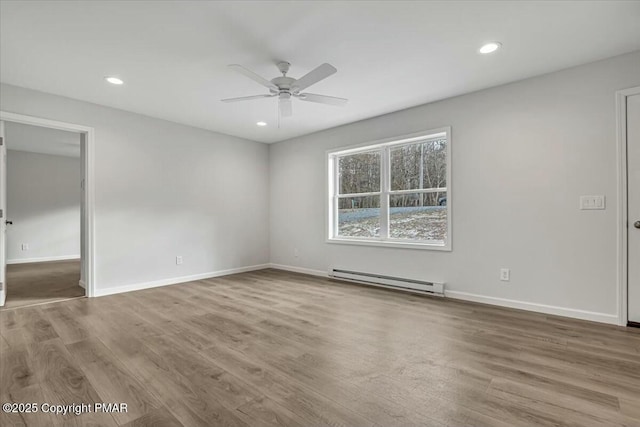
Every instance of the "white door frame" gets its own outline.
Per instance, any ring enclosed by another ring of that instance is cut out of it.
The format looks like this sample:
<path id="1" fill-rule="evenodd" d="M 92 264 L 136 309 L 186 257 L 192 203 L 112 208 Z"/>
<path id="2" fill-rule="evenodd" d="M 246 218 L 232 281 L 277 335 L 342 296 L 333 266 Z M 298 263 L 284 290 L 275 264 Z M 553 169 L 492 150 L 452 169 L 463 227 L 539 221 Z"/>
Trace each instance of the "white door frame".
<path id="1" fill-rule="evenodd" d="M 83 185 L 85 193 L 84 201 L 85 203 L 84 210 L 85 214 L 82 220 L 85 226 L 84 241 L 85 253 L 82 261 L 84 265 L 86 293 L 87 298 L 95 296 L 95 248 L 94 225 L 94 207 L 95 203 L 94 190 L 94 136 L 95 132 L 94 128 L 90 127 L 19 114 L 4 111 L 0 111 L 0 120 L 5 121 L 79 133 L 84 141 L 84 168 Z"/>
<path id="2" fill-rule="evenodd" d="M 0 307 L 5 305 L 6 299 L 6 261 L 7 257 L 6 250 L 6 230 L 7 226 L 6 211 L 7 185 L 6 183 L 7 173 L 6 167 L 7 163 L 7 157 L 6 144 L 4 143 L 5 131 L 5 123 L 0 120 L 0 180 L 3 182 L 0 182 L 0 207 L 4 211 L 0 217 L 0 252 L 2 256 L 0 258 L 0 279 L 2 288 L 0 291 Z"/>
<path id="3" fill-rule="evenodd" d="M 621 326 L 626 326 L 628 321 L 628 244 L 627 240 L 628 228 L 628 211 L 627 148 L 627 97 L 634 95 L 640 94 L 640 86 L 622 90 L 616 92 L 616 120 L 618 171 L 618 252 L 618 321 Z"/>

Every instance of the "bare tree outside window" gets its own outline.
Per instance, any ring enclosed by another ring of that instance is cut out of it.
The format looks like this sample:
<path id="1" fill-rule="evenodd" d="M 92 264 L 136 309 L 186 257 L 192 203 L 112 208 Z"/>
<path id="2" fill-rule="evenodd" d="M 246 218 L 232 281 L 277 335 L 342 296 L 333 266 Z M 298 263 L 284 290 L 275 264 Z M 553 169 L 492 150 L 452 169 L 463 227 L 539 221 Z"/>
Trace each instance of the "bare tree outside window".
<path id="1" fill-rule="evenodd" d="M 390 149 L 390 188 L 389 211 L 389 237 L 397 239 L 424 240 L 445 240 L 447 228 L 447 213 L 446 168 L 447 164 L 446 153 L 446 139 L 437 139 Z M 429 192 L 403 193 L 394 193 L 402 190 L 435 190 Z"/>
<path id="2" fill-rule="evenodd" d="M 440 133 L 436 136 L 430 136 L 408 143 L 388 143 L 377 146 L 364 147 L 361 151 L 335 154 L 332 158 L 334 162 L 336 186 L 332 197 L 334 206 L 335 238 L 358 238 L 413 242 L 446 242 L 449 227 L 448 208 L 448 133 Z"/>

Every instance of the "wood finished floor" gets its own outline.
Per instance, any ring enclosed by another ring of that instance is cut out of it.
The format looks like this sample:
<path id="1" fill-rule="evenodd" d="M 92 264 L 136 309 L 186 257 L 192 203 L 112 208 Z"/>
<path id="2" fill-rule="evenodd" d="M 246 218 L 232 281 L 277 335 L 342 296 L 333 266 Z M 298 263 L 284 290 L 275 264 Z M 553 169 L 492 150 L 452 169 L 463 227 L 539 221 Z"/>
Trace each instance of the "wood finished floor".
<path id="1" fill-rule="evenodd" d="M 7 266 L 7 295 L 4 307 L 0 308 L 4 310 L 31 305 L 45 303 L 84 296 L 85 292 L 83 288 L 79 286 L 80 274 L 80 260 L 67 260 L 65 261 L 57 261 L 33 263 L 13 264 Z"/>
<path id="2" fill-rule="evenodd" d="M 336 282 L 325 279 L 272 270 L 255 272 L 93 299 L 82 299 L 0 312 L 1 401 L 58 403 L 127 402 L 128 413 L 55 416 L 47 414 L 0 414 L 0 425 L 57 426 L 61 425 L 150 426 L 406 426 L 640 426 L 640 331 L 464 302 L 415 295 Z"/>

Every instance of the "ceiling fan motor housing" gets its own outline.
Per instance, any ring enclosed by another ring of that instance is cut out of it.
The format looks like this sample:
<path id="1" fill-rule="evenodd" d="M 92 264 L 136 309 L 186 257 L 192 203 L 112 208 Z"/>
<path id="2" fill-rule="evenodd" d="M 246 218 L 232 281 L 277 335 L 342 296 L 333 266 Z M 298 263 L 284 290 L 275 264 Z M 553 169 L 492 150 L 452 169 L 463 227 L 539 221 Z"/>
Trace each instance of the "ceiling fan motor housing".
<path id="1" fill-rule="evenodd" d="M 279 89 L 279 93 L 285 92 L 290 93 L 292 92 L 292 86 L 296 79 L 289 77 L 284 76 L 282 77 L 277 77 L 271 80 L 272 83 L 276 85 Z"/>
<path id="2" fill-rule="evenodd" d="M 330 64 L 325 63 L 312 70 L 299 79 L 295 79 L 287 76 L 290 66 L 289 62 L 282 61 L 276 65 L 283 75 L 270 80 L 268 80 L 257 74 L 237 64 L 231 64 L 229 67 L 269 89 L 269 94 L 223 99 L 222 102 L 228 102 L 245 101 L 264 98 L 278 97 L 279 101 L 279 110 L 282 116 L 286 117 L 291 116 L 291 99 L 294 97 L 300 100 L 330 105 L 334 105 L 343 106 L 347 101 L 347 99 L 315 94 L 303 93 L 300 92 L 312 85 L 313 85 L 337 72 L 337 69 Z"/>

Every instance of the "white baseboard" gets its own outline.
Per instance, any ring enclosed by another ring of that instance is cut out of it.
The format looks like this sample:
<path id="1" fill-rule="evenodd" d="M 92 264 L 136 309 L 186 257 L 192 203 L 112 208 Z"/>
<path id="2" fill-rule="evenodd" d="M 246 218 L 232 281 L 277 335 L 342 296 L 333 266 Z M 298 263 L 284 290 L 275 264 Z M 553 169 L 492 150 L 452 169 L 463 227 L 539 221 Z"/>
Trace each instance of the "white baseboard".
<path id="1" fill-rule="evenodd" d="M 8 264 L 37 263 L 35 262 L 63 261 L 64 260 L 79 260 L 81 255 L 62 255 L 64 256 L 44 257 L 33 258 L 13 259 L 9 259 L 5 262 Z"/>
<path id="2" fill-rule="evenodd" d="M 457 291 L 445 290 L 445 296 L 454 299 L 470 301 L 542 313 L 610 324 L 621 324 L 617 315 L 547 305 L 480 295 Z M 178 277 L 103 289 L 96 289 L 95 296 L 103 296 L 170 285 L 240 273 L 270 268 L 328 278 L 328 272 L 300 267 L 272 263 L 268 263 L 194 275 Z"/>
<path id="3" fill-rule="evenodd" d="M 305 274 L 316 276 L 324 277 L 328 277 L 328 272 L 326 271 L 315 270 L 306 268 L 291 266 L 271 263 L 268 268 L 270 268 L 288 271 Z"/>
<path id="4" fill-rule="evenodd" d="M 619 325 L 620 321 L 617 315 L 555 306 L 527 302 L 480 295 L 457 291 L 449 291 L 445 289 L 445 296 L 449 298 L 482 303 L 493 305 L 525 310 L 529 311 L 561 316 L 604 323 Z"/>
<path id="5" fill-rule="evenodd" d="M 454 299 L 470 301 L 505 307 L 512 308 L 541 313 L 561 316 L 610 324 L 621 325 L 620 320 L 618 316 L 614 314 L 601 313 L 555 306 L 547 305 L 480 295 L 457 291 L 450 291 L 445 289 L 445 296 Z M 272 263 L 270 268 L 324 277 L 328 277 L 328 272 Z"/>
<path id="6" fill-rule="evenodd" d="M 102 296 L 147 289 L 164 286 L 217 277 L 269 268 L 271 264 L 261 264 L 250 266 L 205 273 L 194 275 L 177 277 L 148 282 L 132 284 L 128 285 L 103 289 L 96 289 L 94 296 L 98 297 Z"/>

